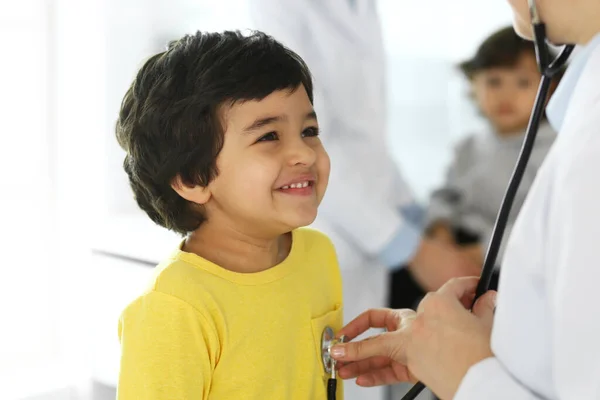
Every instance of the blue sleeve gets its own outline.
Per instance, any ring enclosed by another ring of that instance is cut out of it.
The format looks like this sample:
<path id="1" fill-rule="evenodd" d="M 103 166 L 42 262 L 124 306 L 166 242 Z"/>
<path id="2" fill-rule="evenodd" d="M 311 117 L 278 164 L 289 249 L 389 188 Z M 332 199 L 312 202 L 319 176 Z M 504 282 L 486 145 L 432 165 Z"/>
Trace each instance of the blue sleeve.
<path id="1" fill-rule="evenodd" d="M 424 223 L 426 214 L 425 209 L 415 202 L 414 202 L 405 206 L 400 209 L 400 213 L 407 222 L 409 222 L 416 227 L 423 228 Z"/>
<path id="2" fill-rule="evenodd" d="M 416 251 L 421 241 L 421 224 L 423 217 L 423 209 L 414 202 L 400 210 L 404 222 L 396 232 L 392 239 L 383 249 L 379 254 L 379 259 L 388 269 L 393 270 L 400 268 L 410 260 Z"/>

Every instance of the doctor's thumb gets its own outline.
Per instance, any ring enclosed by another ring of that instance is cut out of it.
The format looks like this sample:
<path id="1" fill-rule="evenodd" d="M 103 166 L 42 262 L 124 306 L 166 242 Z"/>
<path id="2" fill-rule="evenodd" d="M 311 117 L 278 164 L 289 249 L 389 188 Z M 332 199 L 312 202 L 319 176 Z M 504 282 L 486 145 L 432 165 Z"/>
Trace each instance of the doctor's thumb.
<path id="1" fill-rule="evenodd" d="M 332 347 L 331 352 L 332 357 L 337 360 L 347 362 L 358 361 L 377 356 L 388 356 L 392 352 L 389 346 L 393 344 L 393 339 L 388 332 L 360 341 L 337 345 Z"/>
<path id="2" fill-rule="evenodd" d="M 473 314 L 490 326 L 492 325 L 496 306 L 497 291 L 488 291 L 477 300 L 473 308 Z"/>

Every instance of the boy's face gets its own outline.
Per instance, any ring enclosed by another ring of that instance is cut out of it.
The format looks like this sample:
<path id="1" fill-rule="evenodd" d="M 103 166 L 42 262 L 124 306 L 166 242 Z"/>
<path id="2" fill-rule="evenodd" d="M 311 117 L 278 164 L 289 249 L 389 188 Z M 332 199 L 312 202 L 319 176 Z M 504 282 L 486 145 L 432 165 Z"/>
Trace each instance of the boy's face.
<path id="1" fill-rule="evenodd" d="M 302 85 L 293 92 L 287 90 L 274 92 L 260 101 L 239 102 L 232 106 L 224 106 L 221 115 L 225 130 L 223 147 L 217 159 L 218 176 L 207 187 L 210 193 L 205 209 L 208 220 L 228 224 L 232 227 L 267 235 L 283 233 L 295 228 L 311 224 L 317 216 L 317 208 L 323 197 L 327 187 L 330 169 L 329 158 L 318 136 L 318 124 L 312 105 L 304 88 Z"/>
<path id="2" fill-rule="evenodd" d="M 472 81 L 472 87 L 477 104 L 485 116 L 500 133 L 512 133 L 524 130 L 527 126 L 535 100 L 541 76 L 538 71 L 535 56 L 529 53 L 525 53 L 520 56 L 518 63 L 513 68 L 491 68 L 476 73 Z"/>

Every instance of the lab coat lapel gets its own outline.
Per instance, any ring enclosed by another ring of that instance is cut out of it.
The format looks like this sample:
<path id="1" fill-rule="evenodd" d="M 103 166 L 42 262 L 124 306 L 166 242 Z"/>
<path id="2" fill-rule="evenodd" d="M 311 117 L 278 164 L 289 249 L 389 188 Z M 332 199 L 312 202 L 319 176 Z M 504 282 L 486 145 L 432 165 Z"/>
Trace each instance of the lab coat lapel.
<path id="1" fill-rule="evenodd" d="M 600 93 L 596 88 L 600 87 L 600 74 L 597 73 L 600 71 L 600 46 L 597 46 L 594 50 L 589 59 L 576 86 L 573 96 L 569 102 L 561 132 L 559 136 L 565 136 L 573 134 L 581 129 L 580 123 L 584 120 L 584 114 L 589 113 L 600 100 Z M 598 123 L 598 129 L 600 132 L 600 115 L 597 115 Z"/>

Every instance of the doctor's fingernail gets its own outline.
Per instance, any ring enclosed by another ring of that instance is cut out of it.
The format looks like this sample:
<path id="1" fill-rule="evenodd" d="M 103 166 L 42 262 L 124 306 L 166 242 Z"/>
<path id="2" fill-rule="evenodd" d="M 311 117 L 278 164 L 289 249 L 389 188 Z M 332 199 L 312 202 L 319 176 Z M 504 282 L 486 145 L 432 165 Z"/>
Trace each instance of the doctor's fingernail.
<path id="1" fill-rule="evenodd" d="M 336 346 L 331 349 L 331 353 L 334 358 L 340 357 L 344 357 L 345 355 L 345 350 L 344 348 L 339 346 Z"/>

